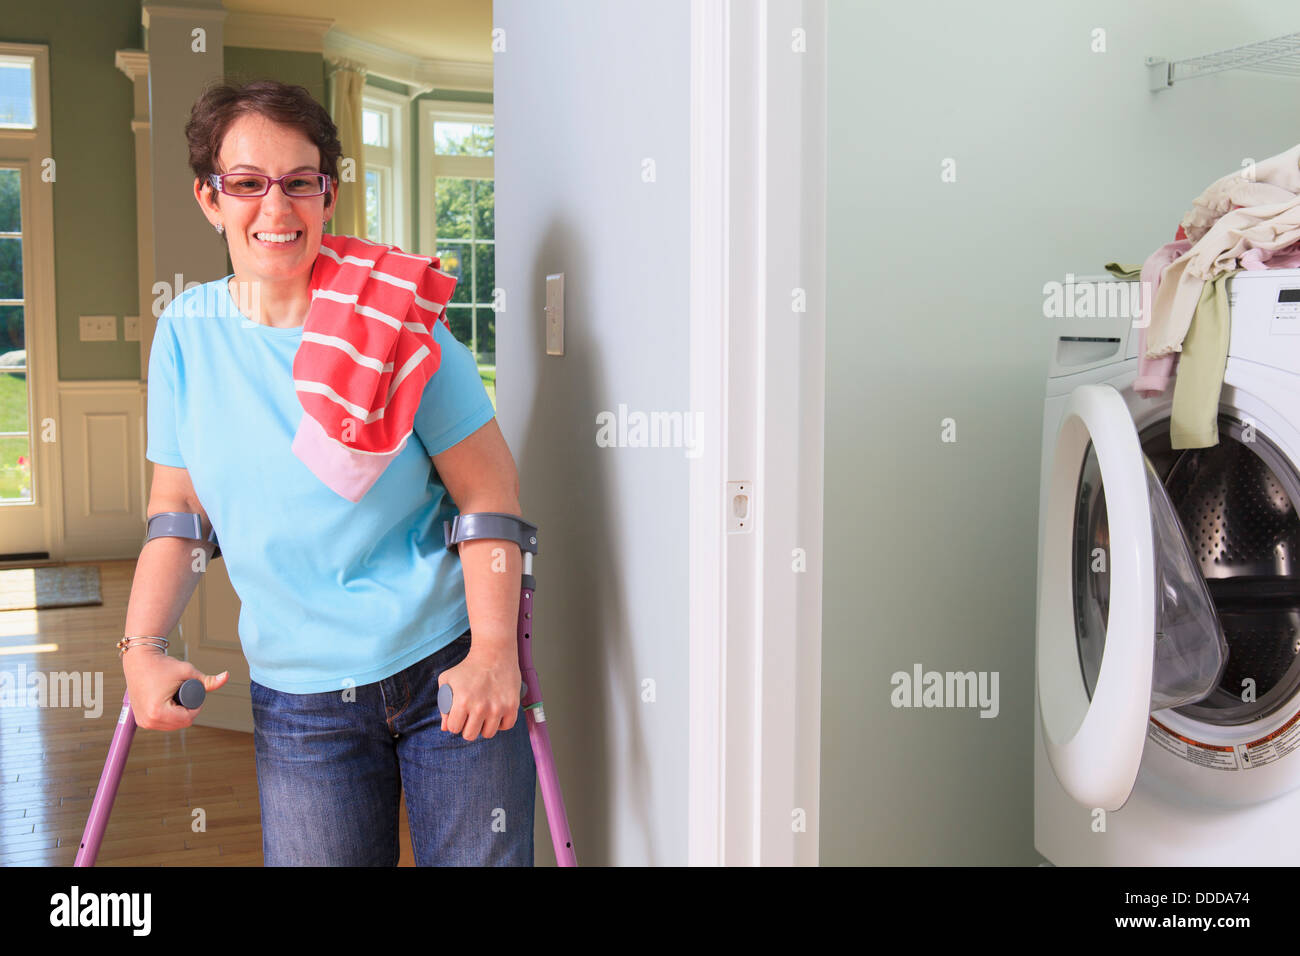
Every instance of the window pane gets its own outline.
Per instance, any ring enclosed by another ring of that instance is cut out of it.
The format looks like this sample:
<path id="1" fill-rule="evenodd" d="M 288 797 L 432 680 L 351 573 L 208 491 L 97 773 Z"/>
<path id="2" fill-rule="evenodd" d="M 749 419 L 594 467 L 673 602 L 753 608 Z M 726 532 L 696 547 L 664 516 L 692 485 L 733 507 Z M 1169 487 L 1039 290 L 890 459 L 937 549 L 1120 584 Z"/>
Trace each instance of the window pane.
<path id="1" fill-rule="evenodd" d="M 17 306 L 0 307 L 0 432 L 27 432 L 29 428 L 29 401 L 25 363 L 23 309 Z M 0 438 L 0 500 L 31 500 L 31 456 L 29 436 Z"/>
<path id="2" fill-rule="evenodd" d="M 25 348 L 25 330 L 23 306 L 0 306 L 0 365 L 5 365 L 5 355 L 18 351 L 19 356 L 17 360 L 11 359 L 8 364 L 23 365 L 22 352 Z M 12 430 L 0 424 L 0 431 Z"/>
<path id="3" fill-rule="evenodd" d="M 472 314 L 469 307 L 455 307 L 449 305 L 446 311 L 451 330 L 457 340 L 469 347 L 472 342 Z"/>
<path id="4" fill-rule="evenodd" d="M 381 147 L 387 147 L 386 129 L 384 121 L 385 117 L 382 113 L 371 110 L 363 110 L 363 144 Z"/>
<path id="5" fill-rule="evenodd" d="M 443 243 L 440 239 L 438 253 L 442 271 L 456 276 L 458 280 L 450 302 L 457 304 L 472 304 L 473 296 L 470 253 L 471 248 L 470 243 L 452 242 Z"/>
<path id="6" fill-rule="evenodd" d="M 21 239 L 17 237 L 0 237 L 0 299 L 23 299 L 23 294 Z"/>
<path id="7" fill-rule="evenodd" d="M 380 241 L 381 218 L 380 213 L 380 181 L 378 172 L 368 169 L 365 174 L 366 206 L 366 223 L 367 237 L 373 241 Z"/>
<path id="8" fill-rule="evenodd" d="M 30 442 L 29 437 L 0 438 L 0 500 L 32 500 L 32 472 Z M 3 401 L 4 386 L 0 383 L 0 401 Z"/>
<path id="9" fill-rule="evenodd" d="M 19 169 L 0 169 L 0 232 L 21 232 L 20 189 L 19 191 L 20 176 Z"/>
<path id="10" fill-rule="evenodd" d="M 436 180 L 435 199 L 435 226 L 438 242 L 451 238 L 471 238 L 473 224 L 472 191 L 472 180 L 446 177 L 440 177 Z"/>
<path id="11" fill-rule="evenodd" d="M 476 357 L 479 363 L 495 366 L 496 362 L 495 349 L 495 312 L 488 308 L 478 307 L 476 311 L 476 315 L 478 339 L 477 343 L 478 351 Z"/>
<path id="12" fill-rule="evenodd" d="M 33 62 L 32 58 L 14 57 L 0 57 L 0 127 L 34 129 L 35 121 L 32 74 Z"/>
<path id="13" fill-rule="evenodd" d="M 434 127 L 435 152 L 440 155 L 493 156 L 494 144 L 494 126 L 490 124 L 480 124 L 463 122 L 435 121 Z"/>
<path id="14" fill-rule="evenodd" d="M 494 180 L 474 180 L 475 203 L 474 207 L 475 221 L 475 238 L 479 240 L 495 238 L 495 221 Z"/>
<path id="15" fill-rule="evenodd" d="M 475 243 L 475 262 L 476 284 L 474 299 L 476 304 L 491 306 L 493 298 L 493 291 L 495 287 L 495 270 L 494 266 L 495 248 L 494 243 Z"/>
<path id="16" fill-rule="evenodd" d="M 0 432 L 27 432 L 29 428 L 25 357 L 25 353 L 21 345 L 22 329 L 21 309 L 17 307 L 6 307 L 5 311 L 18 310 L 20 314 L 16 318 L 15 326 L 20 344 L 16 348 L 6 344 L 0 346 Z"/>

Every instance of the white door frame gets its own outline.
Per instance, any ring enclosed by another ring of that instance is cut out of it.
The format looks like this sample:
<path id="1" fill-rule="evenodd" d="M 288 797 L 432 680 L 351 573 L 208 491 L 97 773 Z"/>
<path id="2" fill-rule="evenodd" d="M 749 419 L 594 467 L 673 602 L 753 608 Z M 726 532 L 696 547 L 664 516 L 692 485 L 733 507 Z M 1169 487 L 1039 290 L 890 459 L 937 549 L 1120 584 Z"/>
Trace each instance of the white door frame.
<path id="1" fill-rule="evenodd" d="M 692 460 L 690 486 L 690 716 L 688 862 L 693 865 L 817 865 L 819 833 L 821 616 L 825 335 L 826 2 L 819 0 L 691 0 L 691 409 L 702 427 L 700 456 Z M 740 487 L 750 506 L 743 531 L 725 528 Z"/>

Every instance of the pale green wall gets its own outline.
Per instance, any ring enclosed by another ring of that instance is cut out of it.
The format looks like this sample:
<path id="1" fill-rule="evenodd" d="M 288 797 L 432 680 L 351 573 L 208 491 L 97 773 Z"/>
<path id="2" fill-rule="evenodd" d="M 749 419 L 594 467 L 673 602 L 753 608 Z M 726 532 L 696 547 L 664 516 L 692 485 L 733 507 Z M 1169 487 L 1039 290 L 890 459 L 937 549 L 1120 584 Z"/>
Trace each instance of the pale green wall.
<path id="1" fill-rule="evenodd" d="M 1295 79 L 1236 71 L 1203 77 L 1158 93 L 1148 92 L 1144 56 L 1183 58 L 1292 33 L 1298 23 L 1291 3 L 1093 0 L 1083 5 L 1004 0 L 995 5 L 933 0 L 896 5 L 830 0 L 828 7 L 828 256 L 821 851 L 822 864 L 1032 864 L 1039 859 L 1033 847 L 1033 676 L 1038 484 L 1044 392 L 1053 323 L 1042 316 L 1042 284 L 1070 273 L 1097 274 L 1107 261 L 1137 262 L 1172 237 L 1193 198 L 1246 157 L 1267 158 L 1297 142 Z M 993 720 L 959 709 L 894 709 L 889 676 L 916 663 L 936 671 L 999 671 L 1000 713 Z M 957 442 L 941 443 L 941 419 L 955 418 Z M 1106 30 L 1106 53 L 1091 53 L 1092 30 Z M 957 181 L 941 182 L 941 162 L 955 159 Z"/>

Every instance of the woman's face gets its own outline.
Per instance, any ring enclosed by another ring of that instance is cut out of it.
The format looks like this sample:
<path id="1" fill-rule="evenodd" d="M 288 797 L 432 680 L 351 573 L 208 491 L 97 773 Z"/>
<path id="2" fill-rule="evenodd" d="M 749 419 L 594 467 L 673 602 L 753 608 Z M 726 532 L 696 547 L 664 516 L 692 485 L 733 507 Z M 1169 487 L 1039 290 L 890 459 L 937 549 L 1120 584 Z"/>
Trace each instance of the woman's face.
<path id="1" fill-rule="evenodd" d="M 320 248 L 323 226 L 334 211 L 338 185 L 333 181 L 327 195 L 305 198 L 289 198 L 276 183 L 263 197 L 246 198 L 217 193 L 207 184 L 207 202 L 202 195 L 204 184 L 196 182 L 196 197 L 210 222 L 224 224 L 231 261 L 237 276 L 244 280 L 278 282 L 300 276 L 307 282 Z M 218 157 L 217 172 L 259 172 L 274 178 L 293 171 L 320 171 L 318 148 L 301 131 L 274 123 L 259 114 L 243 114 L 230 125 L 223 139 Z M 268 233 L 279 235 L 298 233 L 296 240 L 286 243 L 266 241 L 257 236 Z"/>

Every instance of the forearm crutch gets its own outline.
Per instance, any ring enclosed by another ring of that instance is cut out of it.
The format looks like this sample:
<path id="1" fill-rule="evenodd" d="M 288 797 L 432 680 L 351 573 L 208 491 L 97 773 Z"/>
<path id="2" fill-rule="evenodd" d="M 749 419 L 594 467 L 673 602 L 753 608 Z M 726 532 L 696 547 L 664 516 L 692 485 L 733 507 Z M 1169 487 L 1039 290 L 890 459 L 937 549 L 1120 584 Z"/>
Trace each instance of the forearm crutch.
<path id="1" fill-rule="evenodd" d="M 532 574 L 532 558 L 538 551 L 537 527 L 510 513 L 476 512 L 456 515 L 450 522 L 444 521 L 444 537 L 447 547 L 454 550 L 463 541 L 482 538 L 501 539 L 519 544 L 522 557 L 522 584 L 517 632 L 519 663 L 523 680 L 522 697 L 537 772 L 558 866 L 576 866 L 577 862 L 555 766 L 543 707 L 540 681 L 533 663 L 531 651 L 532 598 L 535 588 L 535 579 Z M 439 710 L 444 714 L 450 713 L 452 704 L 452 688 L 444 683 L 438 693 Z"/>
<path id="2" fill-rule="evenodd" d="M 124 693 L 123 706 L 112 739 L 106 761 L 74 863 L 75 867 L 93 867 L 105 832 L 137 725 L 132 711 L 128 693 Z M 206 692 L 203 682 L 195 677 L 184 681 L 172 699 L 177 705 L 196 710 L 203 702 Z"/>
<path id="3" fill-rule="evenodd" d="M 132 710 L 128 693 L 124 693 L 123 705 L 110 745 L 109 751 L 74 864 L 78 867 L 93 867 L 105 831 L 137 725 Z M 214 528 L 204 537 L 199 514 L 191 512 L 161 512 L 148 517 L 144 544 L 156 537 L 178 537 L 215 545 L 209 561 L 221 555 Z M 204 701 L 206 692 L 202 681 L 193 677 L 182 683 L 172 699 L 178 705 L 191 709 L 198 709 Z"/>

